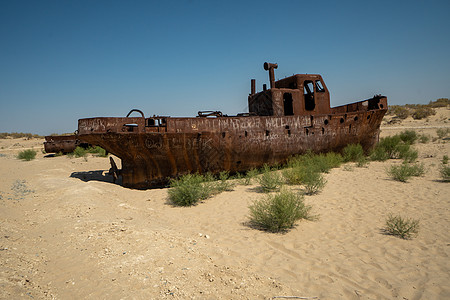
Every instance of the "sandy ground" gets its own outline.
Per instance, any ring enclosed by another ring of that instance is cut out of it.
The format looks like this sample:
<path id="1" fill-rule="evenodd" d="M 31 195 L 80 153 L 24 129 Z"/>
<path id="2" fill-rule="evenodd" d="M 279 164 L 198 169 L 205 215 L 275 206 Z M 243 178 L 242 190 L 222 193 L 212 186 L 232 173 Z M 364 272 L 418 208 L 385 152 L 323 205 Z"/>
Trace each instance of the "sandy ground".
<path id="1" fill-rule="evenodd" d="M 450 299 L 450 184 L 441 182 L 438 170 L 443 155 L 450 155 L 450 142 L 441 140 L 413 146 L 419 151 L 419 161 L 425 163 L 426 175 L 403 183 L 392 180 L 386 175 L 386 168 L 401 161 L 371 162 L 368 167 L 358 168 L 352 164 L 335 169 L 326 175 L 327 184 L 320 194 L 304 198 L 320 218 L 315 221 L 301 221 L 287 234 L 271 234 L 246 227 L 249 204 L 265 196 L 258 192 L 255 185 L 235 187 L 233 191 L 220 194 L 193 207 L 183 208 L 170 206 L 166 189 L 140 191 L 127 189 L 111 183 L 111 178 L 103 174 L 109 169 L 109 158 L 90 157 L 86 158 L 48 157 L 41 153 L 43 140 L 6 139 L 0 142 L 0 298 L 5 299 L 212 299 L 269 299 L 276 296 L 296 296 L 326 299 Z M 400 125 L 382 125 L 382 136 L 394 134 L 408 127 L 435 137 L 437 127 L 450 127 L 450 110 L 444 108 L 427 121 L 406 120 Z M 421 220 L 419 235 L 410 241 L 383 234 L 385 219 L 389 212 Z M 26 148 L 38 149 L 37 159 L 27 162 L 16 159 L 17 153 Z"/>

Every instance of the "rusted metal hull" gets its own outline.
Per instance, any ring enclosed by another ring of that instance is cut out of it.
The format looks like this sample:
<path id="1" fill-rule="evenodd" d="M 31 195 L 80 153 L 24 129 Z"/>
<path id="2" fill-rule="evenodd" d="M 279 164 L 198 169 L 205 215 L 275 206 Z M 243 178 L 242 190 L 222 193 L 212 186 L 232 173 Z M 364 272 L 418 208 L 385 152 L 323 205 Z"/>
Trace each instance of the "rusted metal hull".
<path id="1" fill-rule="evenodd" d="M 251 79 L 251 92 L 248 98 L 249 112 L 229 117 L 217 111 L 200 112 L 197 118 L 178 118 L 157 116 L 145 118 L 143 111 L 134 109 L 124 118 L 98 118 L 80 119 L 78 125 L 79 139 L 102 147 L 122 159 L 122 170 L 118 171 L 113 162 L 110 172 L 117 177 L 121 173 L 123 186 L 133 188 L 150 188 L 166 184 L 170 178 L 189 173 L 217 173 L 226 170 L 232 173 L 245 171 L 268 164 L 272 165 L 285 162 L 290 156 L 303 153 L 309 150 L 316 152 L 341 151 L 346 145 L 359 143 L 367 151 L 373 147 L 378 140 L 380 124 L 388 106 L 386 96 L 376 95 L 370 99 L 332 108 L 330 106 L 330 94 L 321 76 L 317 74 L 298 74 L 275 81 L 274 71 L 279 65 L 271 63 L 264 63 L 264 69 L 269 71 L 270 89 L 264 84 L 261 92 L 256 93 L 255 80 Z M 132 112 L 138 112 L 142 117 L 129 117 Z"/>
<path id="2" fill-rule="evenodd" d="M 67 135 L 63 136 L 47 136 L 45 137 L 44 148 L 47 154 L 48 153 L 70 153 L 74 151 L 77 146 L 80 146 L 87 145 L 79 140 L 79 138 L 75 135 Z"/>
<path id="3" fill-rule="evenodd" d="M 316 152 L 339 151 L 350 143 L 360 143 L 367 152 L 378 142 L 380 123 L 387 109 L 360 110 L 348 112 L 349 106 L 343 108 L 335 108 L 335 112 L 326 115 L 284 116 L 264 116 L 201 118 L 167 118 L 166 128 L 158 128 L 159 132 L 148 132 L 143 118 L 92 118 L 79 120 L 79 139 L 102 147 L 122 159 L 122 182 L 125 187 L 141 189 L 155 187 L 167 184 L 169 178 L 195 172 L 204 173 L 208 172 L 217 173 L 226 170 L 233 172 L 241 172 L 267 164 L 276 164 L 285 162 L 290 156 L 303 153 L 309 150 Z M 133 130 L 131 133 L 126 125 L 133 124 Z"/>

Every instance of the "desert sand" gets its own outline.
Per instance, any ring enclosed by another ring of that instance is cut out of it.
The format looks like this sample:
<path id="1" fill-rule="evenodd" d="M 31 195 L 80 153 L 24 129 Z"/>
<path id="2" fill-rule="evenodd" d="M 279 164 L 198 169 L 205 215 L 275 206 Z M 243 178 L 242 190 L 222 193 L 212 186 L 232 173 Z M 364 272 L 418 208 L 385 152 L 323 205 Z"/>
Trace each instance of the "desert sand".
<path id="1" fill-rule="evenodd" d="M 327 183 L 321 194 L 305 197 L 306 203 L 311 205 L 318 219 L 313 221 L 300 221 L 294 229 L 284 234 L 272 234 L 247 227 L 249 204 L 265 195 L 257 191 L 257 183 L 248 186 L 237 185 L 234 190 L 217 195 L 193 207 L 173 207 L 168 200 L 167 189 L 131 190 L 112 183 L 112 178 L 104 174 L 109 168 L 109 159 L 90 156 L 85 158 L 50 157 L 42 153 L 43 139 L 3 139 L 0 143 L 0 299 L 270 299 L 277 296 L 296 296 L 311 299 L 450 299 L 450 184 L 440 181 L 439 168 L 443 155 L 450 155 L 450 141 L 438 140 L 413 145 L 420 152 L 418 161 L 425 164 L 426 174 L 422 177 L 415 177 L 404 183 L 392 180 L 386 173 L 386 168 L 401 161 L 372 162 L 366 167 L 359 168 L 350 163 L 325 174 Z M 442 108 L 427 121 L 407 119 L 400 124 L 390 125 L 383 122 L 381 136 L 391 135 L 408 128 L 436 137 L 436 128 L 450 127 L 450 109 Z M 420 220 L 419 235 L 411 240 L 405 240 L 382 233 L 385 220 L 389 212 Z M 16 158 L 18 152 L 31 147 L 38 151 L 36 160 L 22 161 Z"/>

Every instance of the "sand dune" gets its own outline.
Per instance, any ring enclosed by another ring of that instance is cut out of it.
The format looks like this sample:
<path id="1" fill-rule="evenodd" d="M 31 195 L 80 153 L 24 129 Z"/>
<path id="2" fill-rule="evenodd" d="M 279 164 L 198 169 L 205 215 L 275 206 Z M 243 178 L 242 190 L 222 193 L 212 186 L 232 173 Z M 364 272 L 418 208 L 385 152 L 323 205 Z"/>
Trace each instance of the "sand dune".
<path id="1" fill-rule="evenodd" d="M 275 296 L 317 297 L 323 299 L 450 299 L 450 184 L 441 182 L 438 170 L 442 155 L 450 155 L 450 144 L 444 140 L 414 145 L 419 152 L 419 161 L 425 163 L 426 175 L 403 183 L 391 180 L 386 174 L 386 167 L 401 161 L 372 162 L 365 168 L 350 167 L 334 169 L 326 176 L 327 184 L 320 194 L 304 198 L 319 217 L 314 221 L 301 221 L 287 234 L 272 234 L 246 227 L 249 203 L 264 196 L 255 189 L 256 185 L 237 185 L 233 191 L 222 193 L 193 207 L 174 207 L 168 203 L 167 188 L 141 191 L 127 189 L 112 183 L 112 179 L 103 173 L 109 169 L 109 159 L 94 157 L 82 158 L 46 157 L 40 152 L 43 140 L 0 140 L 0 299 L 84 299 L 150 299 L 163 298 L 186 299 L 269 299 Z M 389 213 L 397 213 L 420 220 L 420 234 L 410 241 L 383 234 L 384 220 Z M 440 108 L 438 114 L 428 121 L 405 120 L 401 125 L 382 126 L 382 136 L 394 134 L 408 127 L 421 127 L 415 131 L 436 136 L 436 126 L 448 126 L 449 110 Z M 20 150 L 33 147 L 39 151 L 36 159 L 28 162 L 14 158 Z"/>

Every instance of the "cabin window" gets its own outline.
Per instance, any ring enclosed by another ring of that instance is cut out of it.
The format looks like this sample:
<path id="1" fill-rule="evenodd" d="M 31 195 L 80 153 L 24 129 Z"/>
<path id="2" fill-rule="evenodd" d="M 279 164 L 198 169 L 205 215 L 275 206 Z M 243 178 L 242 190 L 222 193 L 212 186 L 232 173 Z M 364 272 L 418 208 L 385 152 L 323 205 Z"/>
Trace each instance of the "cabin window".
<path id="1" fill-rule="evenodd" d="M 304 94 L 305 110 L 312 111 L 310 110 L 314 110 L 315 106 L 314 93 L 314 86 L 313 81 L 312 81 L 306 80 L 308 81 L 304 81 Z"/>
<path id="2" fill-rule="evenodd" d="M 146 120 L 146 127 L 165 127 L 166 125 L 166 119 L 162 118 L 149 118 L 147 119 Z"/>
<path id="3" fill-rule="evenodd" d="M 325 92 L 325 88 L 324 90 L 323 85 L 320 80 L 316 80 L 315 82 L 316 88 L 316 92 Z"/>
<path id="4" fill-rule="evenodd" d="M 285 116 L 289 116 L 294 114 L 293 111 L 293 103 L 292 94 L 290 93 L 284 93 L 283 98 L 284 110 L 284 114 Z"/>

